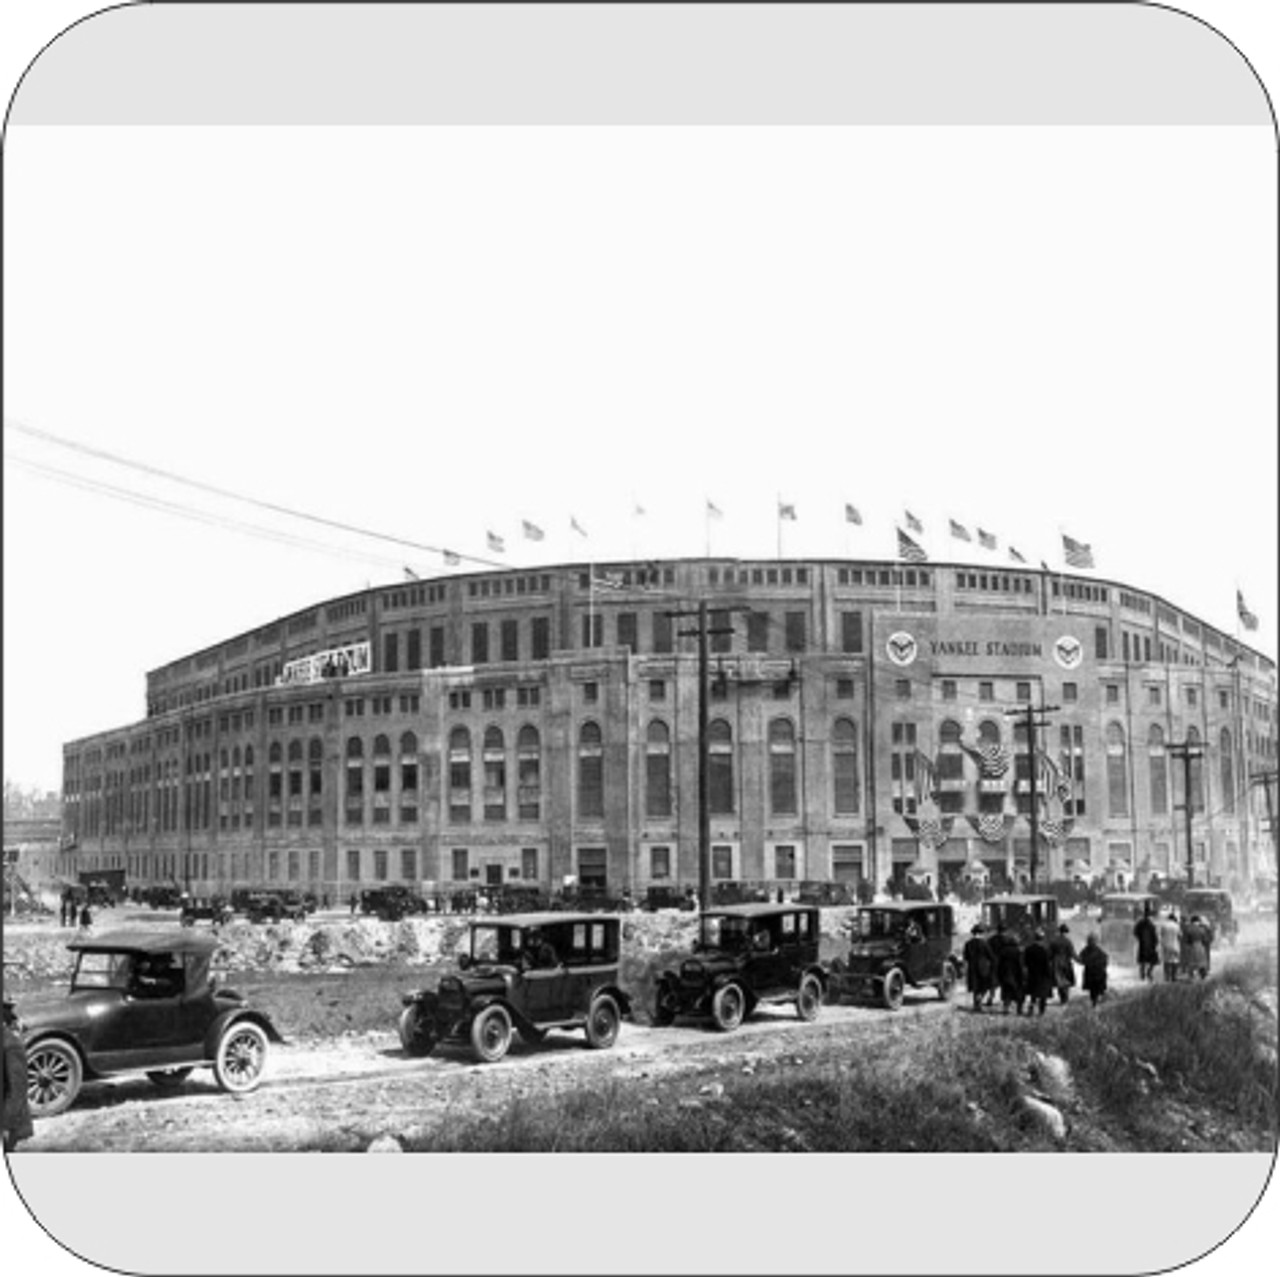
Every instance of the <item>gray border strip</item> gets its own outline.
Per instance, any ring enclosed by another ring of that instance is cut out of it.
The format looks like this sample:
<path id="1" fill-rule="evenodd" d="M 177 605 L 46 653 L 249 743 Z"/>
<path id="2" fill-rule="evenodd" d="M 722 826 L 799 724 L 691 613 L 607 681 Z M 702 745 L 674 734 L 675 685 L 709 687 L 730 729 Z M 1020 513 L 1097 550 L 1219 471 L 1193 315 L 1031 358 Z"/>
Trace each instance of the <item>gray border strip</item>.
<path id="1" fill-rule="evenodd" d="M 132 4 L 88 16 L 50 43 L 30 66 L 11 103 L 10 124 L 202 125 L 207 124 L 905 124 L 1136 125 L 1273 123 L 1265 91 L 1243 56 L 1211 27 L 1177 10 L 1144 4 L 407 4 L 182 4 Z"/>

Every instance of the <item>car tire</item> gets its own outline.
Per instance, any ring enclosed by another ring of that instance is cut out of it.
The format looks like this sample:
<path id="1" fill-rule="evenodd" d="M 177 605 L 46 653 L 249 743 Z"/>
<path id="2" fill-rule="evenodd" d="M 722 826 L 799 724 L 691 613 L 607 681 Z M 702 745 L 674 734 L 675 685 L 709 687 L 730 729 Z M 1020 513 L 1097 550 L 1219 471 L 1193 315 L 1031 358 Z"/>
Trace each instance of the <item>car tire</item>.
<path id="1" fill-rule="evenodd" d="M 905 978 L 902 971 L 897 968 L 892 968 L 884 977 L 882 984 L 882 997 L 886 1008 L 895 1011 L 902 1007 L 905 989 Z"/>
<path id="2" fill-rule="evenodd" d="M 613 997 L 607 994 L 601 994 L 592 1001 L 588 1011 L 585 1029 L 587 1044 L 594 1049 L 606 1049 L 613 1046 L 617 1039 L 620 1030 L 621 1016 L 617 1003 Z"/>
<path id="3" fill-rule="evenodd" d="M 221 1089 L 236 1094 L 246 1094 L 256 1089 L 263 1077 L 269 1048 L 267 1034 L 260 1026 L 250 1020 L 239 1020 L 224 1031 L 215 1050 L 214 1063 L 215 1080 Z"/>
<path id="4" fill-rule="evenodd" d="M 805 1022 L 813 1022 L 818 1018 L 824 997 L 822 983 L 814 973 L 807 973 L 801 979 L 796 998 L 796 1009 L 799 1019 Z"/>
<path id="5" fill-rule="evenodd" d="M 171 1069 L 147 1071 L 146 1076 L 154 1085 L 163 1090 L 173 1090 L 180 1086 L 192 1072 L 192 1067 L 179 1067 Z"/>
<path id="6" fill-rule="evenodd" d="M 399 1018 L 398 1027 L 402 1047 L 409 1056 L 422 1057 L 430 1054 L 436 1043 L 434 1029 L 418 1005 L 412 1005 L 404 1008 Z"/>
<path id="7" fill-rule="evenodd" d="M 58 1115 L 68 1109 L 78 1096 L 83 1080 L 83 1068 L 77 1051 L 67 1042 L 50 1038 L 28 1049 L 27 1056 L 28 1104 L 32 1116 L 36 1118 Z"/>
<path id="8" fill-rule="evenodd" d="M 958 981 L 957 972 L 950 962 L 945 962 L 937 986 L 940 999 L 945 1002 L 951 999 Z"/>
<path id="9" fill-rule="evenodd" d="M 738 984 L 730 982 L 718 989 L 713 996 L 711 1007 L 713 1021 L 718 1029 L 726 1032 L 734 1030 L 739 1027 L 745 1017 L 746 1000 L 743 990 Z"/>
<path id="10" fill-rule="evenodd" d="M 471 1049 L 479 1062 L 486 1063 L 498 1062 L 507 1053 L 512 1039 L 512 1021 L 504 1007 L 495 1004 L 484 1008 L 473 1019 L 470 1032 Z"/>

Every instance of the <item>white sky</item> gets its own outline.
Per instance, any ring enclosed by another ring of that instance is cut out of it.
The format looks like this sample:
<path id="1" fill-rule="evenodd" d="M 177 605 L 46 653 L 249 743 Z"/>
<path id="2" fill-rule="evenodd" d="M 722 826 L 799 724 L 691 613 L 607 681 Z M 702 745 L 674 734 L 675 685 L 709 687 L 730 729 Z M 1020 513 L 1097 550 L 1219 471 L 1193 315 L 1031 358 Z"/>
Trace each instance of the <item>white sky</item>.
<path id="1" fill-rule="evenodd" d="M 924 520 L 931 557 L 1007 564 L 1006 545 L 1060 567 L 1062 531 L 1094 546 L 1098 575 L 1155 591 L 1230 632 L 1237 584 L 1262 622 L 1255 645 L 1277 651 L 1275 136 L 1261 128 L 527 127 L 509 128 L 11 128 L 6 142 L 5 419 L 258 498 L 431 545 L 514 563 L 703 554 L 708 496 L 726 516 L 710 527 L 713 553 L 776 554 L 778 493 L 800 516 L 783 527 L 785 556 L 892 556 L 904 506 Z M 61 742 L 143 717 L 145 670 L 306 605 L 365 586 L 444 571 L 441 558 L 282 519 L 5 430 L 5 775 L 23 783 L 59 787 Z M 15 457 L 326 544 L 344 555 L 288 545 L 122 502 L 14 464 Z M 995 555 L 949 537 L 949 517 L 999 536 Z M 541 545 L 520 538 L 522 517 L 547 530 Z M 486 551 L 487 529 L 506 537 L 506 555 Z M 863 512 L 861 530 L 842 522 L 846 500 Z M 568 533 L 571 514 L 591 533 L 587 542 Z"/>

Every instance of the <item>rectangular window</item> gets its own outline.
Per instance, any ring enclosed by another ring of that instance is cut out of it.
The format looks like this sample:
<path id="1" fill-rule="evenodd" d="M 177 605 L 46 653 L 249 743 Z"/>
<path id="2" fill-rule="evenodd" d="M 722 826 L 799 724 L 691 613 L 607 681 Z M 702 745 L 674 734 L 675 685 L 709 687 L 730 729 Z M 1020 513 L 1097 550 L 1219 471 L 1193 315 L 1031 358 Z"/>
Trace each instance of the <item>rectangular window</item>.
<path id="1" fill-rule="evenodd" d="M 583 700 L 586 705 L 594 705 L 598 703 L 599 699 L 599 683 L 592 681 L 583 683 Z"/>
<path id="2" fill-rule="evenodd" d="M 399 635 L 393 632 L 384 634 L 383 639 L 383 672 L 397 672 L 399 667 Z"/>
<path id="3" fill-rule="evenodd" d="M 1198 703 L 1198 689 L 1192 686 L 1187 686 L 1185 689 L 1187 706 L 1194 708 Z"/>
<path id="4" fill-rule="evenodd" d="M 617 615 L 617 646 L 630 649 L 633 653 L 638 651 L 638 623 L 637 614 L 633 612 L 624 612 Z"/>
<path id="5" fill-rule="evenodd" d="M 797 864 L 796 849 L 795 845 L 780 845 L 775 847 L 775 878 L 782 880 L 794 880 L 796 876 L 796 868 Z"/>
<path id="6" fill-rule="evenodd" d="M 1100 626 L 1095 628 L 1095 659 L 1103 661 L 1108 659 L 1109 647 L 1109 635 L 1107 627 Z"/>
<path id="7" fill-rule="evenodd" d="M 674 635 L 673 618 L 666 613 L 661 611 L 653 612 L 653 652 L 659 654 L 667 654 L 672 652 Z"/>
<path id="8" fill-rule="evenodd" d="M 733 850 L 731 846 L 713 844 L 711 848 L 711 874 L 714 879 L 721 880 L 733 879 Z"/>
<path id="9" fill-rule="evenodd" d="M 855 695 L 855 680 L 851 678 L 838 678 L 836 681 L 836 690 L 835 694 L 837 699 L 853 699 Z"/>
<path id="10" fill-rule="evenodd" d="M 1069 703 L 1078 701 L 1078 685 L 1073 682 L 1064 682 L 1062 685 L 1062 700 Z"/>
<path id="11" fill-rule="evenodd" d="M 911 683 L 909 679 L 897 679 L 895 682 L 895 695 L 898 700 L 909 700 L 911 697 Z"/>
<path id="12" fill-rule="evenodd" d="M 994 684 L 993 681 L 981 680 L 978 685 L 978 692 L 979 700 L 985 702 L 991 702 L 995 700 Z"/>
<path id="13" fill-rule="evenodd" d="M 1016 684 L 1016 698 L 1019 702 L 1026 703 L 1030 702 L 1031 698 L 1031 684 L 1027 681 L 1018 681 Z"/>
<path id="14" fill-rule="evenodd" d="M 770 617 L 768 613 L 763 611 L 751 611 L 747 617 L 747 647 L 750 652 L 765 653 L 769 650 L 769 631 Z"/>
<path id="15" fill-rule="evenodd" d="M 732 614 L 724 610 L 711 610 L 708 617 L 710 648 L 712 653 L 721 654 L 730 653 L 732 645 Z"/>
<path id="16" fill-rule="evenodd" d="M 859 654 L 863 652 L 863 634 L 862 615 L 861 611 L 854 611 L 841 613 L 841 649 L 844 653 Z"/>
<path id="17" fill-rule="evenodd" d="M 453 848 L 451 854 L 452 864 L 451 869 L 453 881 L 467 881 L 469 876 L 469 853 L 467 848 Z"/>
<path id="18" fill-rule="evenodd" d="M 471 658 L 472 664 L 484 664 L 489 662 L 489 627 L 487 622 L 473 622 L 471 633 Z"/>
<path id="19" fill-rule="evenodd" d="M 417 879 L 417 853 L 415 848 L 401 848 L 401 855 L 400 876 L 402 880 L 411 882 Z"/>
<path id="20" fill-rule="evenodd" d="M 1154 707 L 1159 707 L 1162 703 L 1162 689 L 1157 685 L 1148 685 L 1147 690 L 1147 695 L 1148 705 Z"/>
<path id="21" fill-rule="evenodd" d="M 585 887 L 605 888 L 607 884 L 607 853 L 605 848 L 580 848 L 578 854 L 579 878 L 580 884 Z"/>
<path id="22" fill-rule="evenodd" d="M 604 616 L 599 612 L 589 612 L 582 614 L 582 647 L 590 648 L 603 646 L 603 628 Z"/>
<path id="23" fill-rule="evenodd" d="M 1114 705 L 1119 703 L 1120 699 L 1120 689 L 1118 685 L 1112 684 L 1105 684 L 1105 702 L 1109 705 Z"/>
<path id="24" fill-rule="evenodd" d="M 348 881 L 357 882 L 361 881 L 360 851 L 356 849 L 347 849 L 347 869 L 346 874 Z"/>
<path id="25" fill-rule="evenodd" d="M 666 681 L 659 679 L 649 680 L 649 697 L 652 702 L 658 702 L 665 701 L 666 697 Z"/>
<path id="26" fill-rule="evenodd" d="M 502 620 L 500 629 L 501 659 L 505 662 L 517 662 L 519 658 L 518 623 L 515 619 Z"/>
<path id="27" fill-rule="evenodd" d="M 416 627 L 407 631 L 406 640 L 406 668 L 410 670 L 419 670 L 422 666 L 422 654 L 421 631 Z"/>
<path id="28" fill-rule="evenodd" d="M 538 880 L 538 853 L 537 848 L 524 847 L 521 852 L 521 876 L 526 880 Z"/>
<path id="29" fill-rule="evenodd" d="M 955 680 L 949 679 L 943 679 L 941 685 L 941 696 L 944 701 L 954 701 L 957 697 L 957 684 Z"/>
<path id="30" fill-rule="evenodd" d="M 669 846 L 653 846 L 650 851 L 650 877 L 655 880 L 668 879 L 671 875 L 671 850 Z"/>
<path id="31" fill-rule="evenodd" d="M 546 617 L 533 617 L 531 623 L 531 656 L 533 660 L 547 660 L 550 653 L 550 619 Z"/>
<path id="32" fill-rule="evenodd" d="M 785 634 L 786 650 L 790 652 L 801 652 L 805 650 L 806 642 L 806 614 L 802 612 L 786 612 L 785 617 Z"/>
<path id="33" fill-rule="evenodd" d="M 445 644 L 445 632 L 443 626 L 432 626 L 429 631 L 429 664 L 431 668 L 443 667 L 446 663 Z"/>

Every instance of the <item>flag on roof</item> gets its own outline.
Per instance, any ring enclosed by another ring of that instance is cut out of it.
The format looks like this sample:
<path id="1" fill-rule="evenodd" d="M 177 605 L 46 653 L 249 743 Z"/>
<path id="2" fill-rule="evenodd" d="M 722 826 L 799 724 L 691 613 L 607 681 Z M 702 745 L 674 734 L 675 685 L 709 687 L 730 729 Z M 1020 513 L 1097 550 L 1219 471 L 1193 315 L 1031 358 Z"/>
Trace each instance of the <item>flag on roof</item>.
<path id="1" fill-rule="evenodd" d="M 575 517 L 571 516 L 571 530 L 584 537 L 588 535 L 584 528 L 579 524 Z"/>
<path id="2" fill-rule="evenodd" d="M 909 536 L 900 529 L 896 529 L 898 541 L 898 556 L 905 561 L 920 562 L 927 561 L 928 556 L 922 547 Z"/>
<path id="3" fill-rule="evenodd" d="M 646 512 L 644 507 L 638 503 L 634 503 L 633 514 L 635 516 L 644 516 Z"/>
<path id="4" fill-rule="evenodd" d="M 923 534 L 923 526 L 920 520 L 915 517 L 910 511 L 904 511 L 906 524 L 911 531 L 918 534 Z"/>
<path id="5" fill-rule="evenodd" d="M 1251 612 L 1247 606 L 1241 590 L 1237 589 L 1237 608 L 1239 619 L 1246 630 L 1253 631 L 1257 629 L 1259 623 L 1257 615 Z"/>
<path id="6" fill-rule="evenodd" d="M 523 535 L 528 539 L 541 542 L 544 538 L 544 533 L 542 529 L 531 522 L 523 519 L 522 524 Z"/>
<path id="7" fill-rule="evenodd" d="M 778 518 L 796 521 L 796 509 L 794 504 L 778 502 Z"/>
<path id="8" fill-rule="evenodd" d="M 415 581 L 420 580 L 419 575 L 406 565 L 403 569 L 405 579 Z"/>
<path id="9" fill-rule="evenodd" d="M 1092 569 L 1095 565 L 1094 559 L 1090 544 L 1080 543 L 1064 533 L 1062 537 L 1064 559 L 1068 565 L 1077 568 Z"/>
<path id="10" fill-rule="evenodd" d="M 503 539 L 490 531 L 486 533 L 488 547 L 491 551 L 498 552 L 504 552 L 505 546 Z"/>
<path id="11" fill-rule="evenodd" d="M 979 543 L 985 548 L 990 549 L 997 549 L 997 539 L 994 535 L 987 532 L 980 528 L 977 529 Z"/>
<path id="12" fill-rule="evenodd" d="M 862 525 L 862 517 L 860 513 L 852 504 L 845 503 L 845 518 L 846 522 L 858 525 Z"/>
<path id="13" fill-rule="evenodd" d="M 1011 561 L 1021 563 L 1025 563 L 1026 561 L 1023 555 L 1015 548 L 1011 546 L 1009 548 L 1009 553 Z"/>
<path id="14" fill-rule="evenodd" d="M 967 528 L 952 518 L 949 521 L 951 535 L 955 538 L 967 541 L 972 541 L 972 537 Z"/>
<path id="15" fill-rule="evenodd" d="M 461 563 L 461 559 L 459 555 L 445 548 L 442 552 L 445 565 L 456 566 Z"/>
<path id="16" fill-rule="evenodd" d="M 710 499 L 706 499 L 706 513 L 708 517 L 721 518 L 722 512 Z"/>

